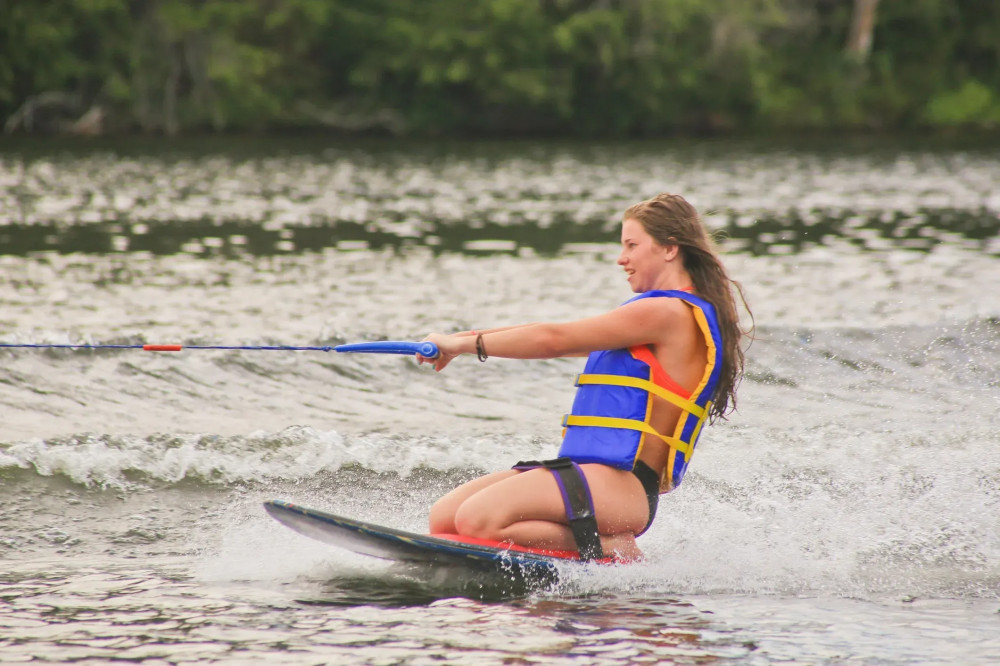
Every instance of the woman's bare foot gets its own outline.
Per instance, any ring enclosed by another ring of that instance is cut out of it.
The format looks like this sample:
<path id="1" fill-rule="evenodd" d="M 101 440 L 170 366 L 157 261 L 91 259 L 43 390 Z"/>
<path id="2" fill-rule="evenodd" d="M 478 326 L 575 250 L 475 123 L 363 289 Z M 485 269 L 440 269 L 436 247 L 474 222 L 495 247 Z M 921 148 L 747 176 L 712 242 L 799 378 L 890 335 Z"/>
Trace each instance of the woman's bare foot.
<path id="1" fill-rule="evenodd" d="M 638 546 L 634 535 L 626 533 L 609 536 L 601 536 L 601 540 L 602 548 L 606 556 L 610 556 L 621 562 L 634 562 L 644 559 L 644 554 Z"/>

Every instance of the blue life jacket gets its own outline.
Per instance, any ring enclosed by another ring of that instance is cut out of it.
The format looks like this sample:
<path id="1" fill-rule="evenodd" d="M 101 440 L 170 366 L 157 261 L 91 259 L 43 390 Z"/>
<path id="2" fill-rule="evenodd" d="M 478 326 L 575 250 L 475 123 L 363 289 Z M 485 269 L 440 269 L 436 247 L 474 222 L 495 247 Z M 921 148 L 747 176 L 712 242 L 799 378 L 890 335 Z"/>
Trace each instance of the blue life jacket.
<path id="1" fill-rule="evenodd" d="M 558 455 L 580 463 L 599 463 L 627 470 L 634 468 L 647 436 L 657 437 L 670 446 L 668 463 L 661 479 L 660 492 L 667 492 L 680 484 L 715 396 L 722 367 L 722 338 L 714 305 L 699 297 L 679 290 L 657 290 L 638 294 L 625 304 L 642 298 L 659 297 L 679 298 L 690 306 L 707 345 L 706 370 L 698 385 L 690 395 L 669 378 L 646 345 L 623 349 L 597 351 L 590 354 L 583 373 L 577 377 L 577 390 L 571 413 L 564 418 L 564 438 Z M 650 425 L 654 395 L 681 408 L 675 431 L 670 434 L 660 434 Z"/>

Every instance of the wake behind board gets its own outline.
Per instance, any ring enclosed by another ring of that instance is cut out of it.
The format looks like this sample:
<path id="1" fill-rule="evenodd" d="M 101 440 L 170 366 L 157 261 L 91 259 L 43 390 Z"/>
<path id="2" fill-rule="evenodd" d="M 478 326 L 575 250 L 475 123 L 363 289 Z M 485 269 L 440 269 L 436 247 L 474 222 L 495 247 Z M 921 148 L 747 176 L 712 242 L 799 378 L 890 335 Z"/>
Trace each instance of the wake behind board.
<path id="1" fill-rule="evenodd" d="M 460 567 L 488 573 L 512 576 L 538 582 L 555 582 L 558 578 L 558 564 L 569 562 L 580 562 L 577 552 L 535 549 L 509 544 L 454 535 L 429 535 L 414 533 L 355 520 L 277 500 L 273 500 L 263 503 L 267 512 L 279 522 L 304 535 L 357 553 L 388 560 L 422 565 Z"/>

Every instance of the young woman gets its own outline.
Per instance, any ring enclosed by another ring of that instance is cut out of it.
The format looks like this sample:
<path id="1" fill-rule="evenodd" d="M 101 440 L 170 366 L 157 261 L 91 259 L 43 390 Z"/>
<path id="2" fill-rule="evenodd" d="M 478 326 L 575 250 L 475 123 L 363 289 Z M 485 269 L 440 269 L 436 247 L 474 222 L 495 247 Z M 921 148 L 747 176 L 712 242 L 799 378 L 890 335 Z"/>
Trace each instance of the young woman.
<path id="1" fill-rule="evenodd" d="M 649 528 L 655 515 L 659 494 L 675 488 L 681 481 L 703 425 L 725 415 L 735 407 L 736 389 L 743 371 L 742 335 L 734 295 L 744 300 L 741 286 L 728 276 L 695 209 L 679 195 L 663 194 L 629 207 L 622 220 L 620 264 L 636 297 L 605 314 L 566 323 L 542 323 L 426 337 L 441 350 L 437 359 L 418 359 L 442 370 L 459 354 L 525 359 L 589 355 L 565 429 L 558 460 L 522 463 L 461 485 L 436 502 L 430 513 L 430 533 L 448 533 L 542 548 L 579 551 L 585 559 L 615 556 L 623 560 L 642 557 L 634 538 Z"/>

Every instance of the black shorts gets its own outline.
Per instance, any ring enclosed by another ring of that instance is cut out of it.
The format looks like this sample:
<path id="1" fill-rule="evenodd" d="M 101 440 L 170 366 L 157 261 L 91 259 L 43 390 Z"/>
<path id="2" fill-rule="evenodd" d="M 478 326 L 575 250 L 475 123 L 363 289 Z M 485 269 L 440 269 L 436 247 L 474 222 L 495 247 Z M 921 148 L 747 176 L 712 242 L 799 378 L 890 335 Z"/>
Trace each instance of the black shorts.
<path id="1" fill-rule="evenodd" d="M 649 509 L 649 515 L 647 523 L 643 529 L 635 535 L 638 536 L 647 531 L 652 524 L 657 510 L 659 497 L 660 479 L 656 472 L 643 461 L 637 460 L 633 468 L 632 472 L 639 480 L 645 492 Z"/>

